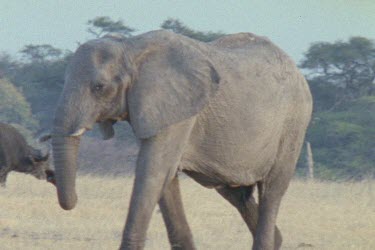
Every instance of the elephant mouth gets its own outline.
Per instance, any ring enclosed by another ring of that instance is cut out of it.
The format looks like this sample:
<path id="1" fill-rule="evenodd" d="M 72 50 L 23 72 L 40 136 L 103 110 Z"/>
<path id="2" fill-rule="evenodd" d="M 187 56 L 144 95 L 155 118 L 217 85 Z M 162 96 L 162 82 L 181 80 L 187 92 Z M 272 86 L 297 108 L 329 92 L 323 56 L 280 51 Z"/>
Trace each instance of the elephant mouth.
<path id="1" fill-rule="evenodd" d="M 107 140 L 113 138 L 113 137 L 115 133 L 113 126 L 117 121 L 117 120 L 112 119 L 108 119 L 98 123 L 100 132 L 103 140 Z"/>
<path id="2" fill-rule="evenodd" d="M 127 122 L 129 117 L 128 112 L 126 112 L 121 115 L 115 118 L 113 118 L 117 121 L 123 121 L 126 120 Z"/>
<path id="3" fill-rule="evenodd" d="M 125 113 L 120 115 L 108 118 L 101 119 L 97 120 L 97 123 L 106 122 L 112 122 L 113 124 L 119 121 L 127 121 L 128 119 L 128 114 L 126 111 Z"/>

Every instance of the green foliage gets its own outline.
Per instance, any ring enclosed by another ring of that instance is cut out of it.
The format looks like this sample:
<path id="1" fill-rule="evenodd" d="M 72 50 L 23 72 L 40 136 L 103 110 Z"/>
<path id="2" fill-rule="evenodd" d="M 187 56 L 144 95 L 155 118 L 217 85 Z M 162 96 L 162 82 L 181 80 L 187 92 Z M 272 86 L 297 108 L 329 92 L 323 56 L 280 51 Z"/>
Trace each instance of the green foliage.
<path id="1" fill-rule="evenodd" d="M 114 21 L 109 17 L 107 16 L 99 16 L 92 19 L 87 22 L 88 27 L 89 26 L 86 30 L 97 38 L 99 38 L 100 37 L 106 33 L 114 32 L 116 33 L 120 33 L 126 37 L 131 36 L 135 29 L 125 25 L 122 20 Z"/>
<path id="2" fill-rule="evenodd" d="M 362 96 L 371 95 L 375 95 L 375 43 L 371 40 L 361 37 L 352 37 L 347 42 L 339 41 L 332 43 L 321 42 L 315 43 L 310 47 L 300 65 L 300 67 L 309 71 L 308 78 L 314 96 L 318 97 L 318 109 L 334 109 L 346 102 L 354 100 Z M 323 106 L 319 106 L 321 101 L 323 102 Z"/>
<path id="3" fill-rule="evenodd" d="M 304 69 L 308 72 L 307 77 L 314 100 L 314 110 L 313 119 L 307 134 L 307 140 L 311 142 L 314 156 L 316 176 L 327 179 L 344 178 L 362 179 L 366 176 L 375 176 L 375 57 L 375 44 L 372 40 L 361 37 L 353 37 L 345 41 L 338 41 L 333 43 L 319 42 L 311 45 L 300 65 Z M 301 159 L 299 166 L 302 166 Z"/>
<path id="4" fill-rule="evenodd" d="M 214 32 L 208 31 L 210 32 L 204 32 L 198 31 L 191 29 L 183 24 L 180 20 L 170 18 L 166 20 L 161 24 L 161 28 L 165 29 L 170 30 L 178 34 L 184 35 L 197 40 L 205 42 L 209 42 L 214 40 L 226 34 L 219 32 Z"/>
<path id="5" fill-rule="evenodd" d="M 30 105 L 22 94 L 12 83 L 7 80 L 3 78 L 4 79 L 0 79 L 0 121 L 7 123 L 13 123 L 17 124 L 25 130 L 35 130 L 38 125 L 38 121 L 32 117 Z"/>
<path id="6" fill-rule="evenodd" d="M 366 96 L 350 103 L 347 108 L 343 108 L 342 111 L 330 112 L 323 112 L 315 113 L 307 135 L 307 139 L 313 145 L 314 157 L 320 177 L 329 178 L 352 178 L 359 179 L 369 175 L 375 175 L 375 114 L 375 96 Z M 321 175 L 327 174 L 326 177 Z"/>
<path id="7" fill-rule="evenodd" d="M 18 64 L 16 74 L 13 74 L 10 78 L 18 88 L 22 89 L 27 100 L 31 103 L 31 107 L 33 112 L 43 128 L 47 128 L 50 127 L 57 102 L 64 83 L 65 69 L 72 53 L 66 52 L 65 54 L 57 57 L 53 57 L 47 56 L 40 60 L 32 60 Z"/>
<path id="8" fill-rule="evenodd" d="M 24 47 L 24 48 L 20 50 L 20 52 L 26 60 L 30 61 L 31 62 L 36 62 L 40 63 L 47 60 L 55 60 L 59 58 L 60 58 L 63 53 L 60 49 L 54 48 L 53 46 L 45 44 L 41 45 L 37 45 L 29 44 Z"/>
<path id="9" fill-rule="evenodd" d="M 2 52 L 4 53 L 0 53 L 0 80 L 1 78 L 5 78 L 8 76 L 12 75 L 13 72 L 17 66 L 17 62 L 14 61 L 9 54 Z"/>

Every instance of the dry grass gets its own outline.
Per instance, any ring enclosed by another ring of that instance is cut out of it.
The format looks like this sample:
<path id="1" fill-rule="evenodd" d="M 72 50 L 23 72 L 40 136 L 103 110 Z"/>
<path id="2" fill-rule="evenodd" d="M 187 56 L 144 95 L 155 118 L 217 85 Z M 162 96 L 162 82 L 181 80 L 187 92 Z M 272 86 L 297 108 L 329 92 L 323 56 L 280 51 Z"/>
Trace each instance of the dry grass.
<path id="1" fill-rule="evenodd" d="M 131 177 L 103 178 L 88 176 L 80 176 L 78 180 L 79 204 L 73 211 L 64 211 L 57 205 L 55 190 L 49 184 L 35 180 L 31 177 L 19 174 L 10 174 L 7 188 L 0 190 L 0 249 L 80 249 L 117 249 L 119 245 L 128 205 L 132 181 Z M 284 249 L 375 249 L 375 181 L 357 183 L 325 183 L 319 182 L 311 183 L 295 180 L 291 185 L 287 194 L 283 201 L 278 222 L 284 236 Z M 214 191 L 203 188 L 189 179 L 183 179 L 181 183 L 186 211 L 198 249 L 250 249 L 252 240 L 248 231 L 237 212 Z M 165 230 L 160 213 L 156 208 L 148 234 L 147 249 L 169 249 Z"/>

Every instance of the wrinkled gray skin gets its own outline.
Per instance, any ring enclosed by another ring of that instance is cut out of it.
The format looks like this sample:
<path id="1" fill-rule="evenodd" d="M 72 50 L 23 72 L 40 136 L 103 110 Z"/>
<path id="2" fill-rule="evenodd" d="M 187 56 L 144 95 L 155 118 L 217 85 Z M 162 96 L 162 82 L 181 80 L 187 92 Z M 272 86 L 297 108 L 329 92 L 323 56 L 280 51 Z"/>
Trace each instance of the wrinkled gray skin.
<path id="1" fill-rule="evenodd" d="M 49 153 L 43 155 L 41 151 L 28 145 L 24 137 L 12 126 L 4 123 L 0 123 L 0 186 L 5 187 L 7 175 L 12 171 L 20 172 L 33 175 L 38 179 L 45 179 L 54 184 L 54 172 L 49 167 Z"/>
<path id="2" fill-rule="evenodd" d="M 184 214 L 177 176 L 177 171 L 183 171 L 204 186 L 214 189 L 238 209 L 254 238 L 253 249 L 278 249 L 281 244 L 281 235 L 275 224 L 280 202 L 292 177 L 311 115 L 312 105 L 311 95 L 305 80 L 291 60 L 278 48 L 266 39 L 246 33 L 225 36 L 210 43 L 203 43 L 166 31 L 154 31 L 127 39 L 109 36 L 87 42 L 79 47 L 68 66 L 63 92 L 56 111 L 52 139 L 55 163 L 58 197 L 61 207 L 68 210 L 76 206 L 77 198 L 75 184 L 80 136 L 98 121 L 105 140 L 114 135 L 112 124 L 119 120 L 127 120 L 141 143 L 131 201 L 122 240 L 121 249 L 143 249 L 147 229 L 155 206 L 159 203 L 173 249 L 195 249 L 191 233 Z M 253 194 L 256 185 L 259 191 L 259 206 L 255 201 Z"/>

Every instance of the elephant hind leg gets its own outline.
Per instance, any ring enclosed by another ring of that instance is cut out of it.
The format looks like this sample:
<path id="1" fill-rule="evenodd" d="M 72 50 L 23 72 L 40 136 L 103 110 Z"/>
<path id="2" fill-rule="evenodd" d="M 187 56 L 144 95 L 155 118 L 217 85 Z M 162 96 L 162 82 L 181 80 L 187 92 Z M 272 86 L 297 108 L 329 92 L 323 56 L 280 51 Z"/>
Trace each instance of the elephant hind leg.
<path id="1" fill-rule="evenodd" d="M 280 249 L 281 245 L 281 241 L 278 241 L 278 234 L 276 225 L 276 221 L 282 198 L 285 193 L 294 174 L 295 167 L 298 159 L 303 142 L 305 130 L 300 128 L 298 129 L 299 123 L 293 131 L 293 126 L 288 128 L 295 133 L 290 133 L 284 137 L 280 141 L 279 149 L 275 163 L 264 180 L 258 182 L 259 198 L 259 216 L 253 250 L 267 250 Z"/>
<path id="2" fill-rule="evenodd" d="M 257 223 L 258 213 L 257 209 L 258 207 L 253 196 L 252 197 L 252 192 L 253 186 L 249 187 L 232 187 L 227 186 L 216 189 L 219 194 L 235 207 L 236 207 L 249 229 L 253 236 L 255 236 L 256 227 Z"/>
<path id="3" fill-rule="evenodd" d="M 236 207 L 245 222 L 253 237 L 255 239 L 258 220 L 259 216 L 258 205 L 255 200 L 253 194 L 255 188 L 255 184 L 254 186 L 228 187 L 230 186 L 223 187 L 216 189 L 219 194 L 228 201 L 235 207 Z M 275 230 L 275 246 L 280 246 L 282 241 L 282 237 L 280 231 L 276 225 Z"/>

